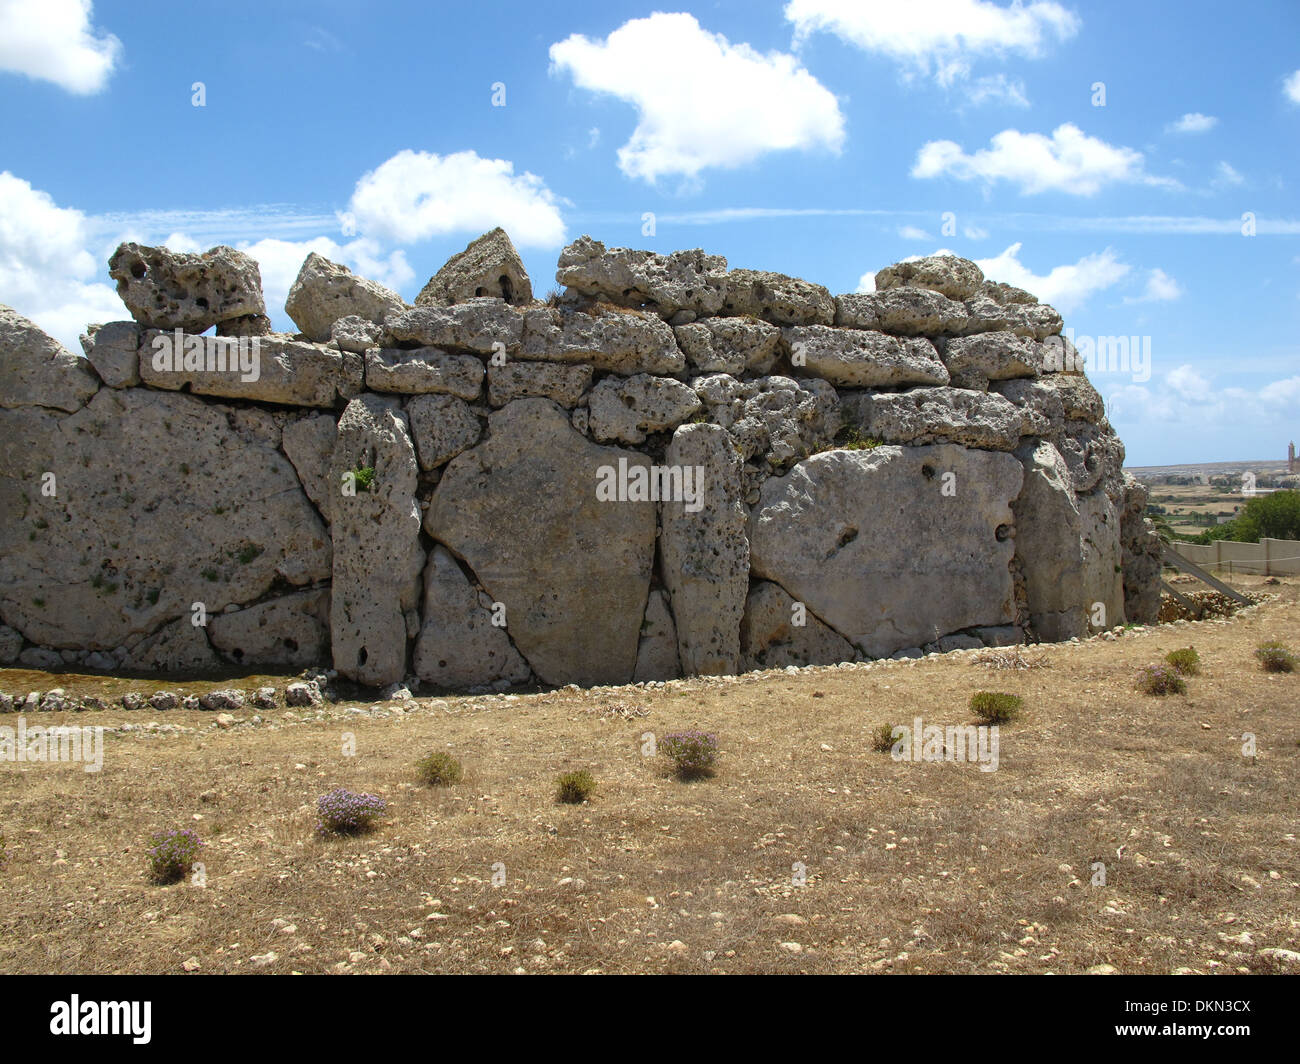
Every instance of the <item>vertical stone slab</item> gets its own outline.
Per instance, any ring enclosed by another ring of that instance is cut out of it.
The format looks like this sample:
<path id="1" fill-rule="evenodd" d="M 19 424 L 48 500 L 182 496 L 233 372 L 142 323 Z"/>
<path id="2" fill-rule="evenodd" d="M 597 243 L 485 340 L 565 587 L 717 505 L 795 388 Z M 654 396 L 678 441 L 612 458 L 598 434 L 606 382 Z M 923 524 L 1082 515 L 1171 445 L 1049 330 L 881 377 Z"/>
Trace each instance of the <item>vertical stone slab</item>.
<path id="1" fill-rule="evenodd" d="M 695 498 L 660 501 L 663 575 L 675 617 L 681 666 L 684 675 L 717 675 L 737 673 L 740 666 L 740 628 L 748 587 L 750 557 L 746 514 L 741 495 L 741 458 L 726 430 L 713 424 L 691 424 L 678 427 L 665 453 L 665 466 L 674 474 L 680 469 L 682 485 L 694 487 Z"/>
<path id="2" fill-rule="evenodd" d="M 1087 620 L 1080 547 L 1081 523 L 1067 463 L 1051 443 L 1030 438 L 1014 452 L 1025 468 L 1024 486 L 1013 504 L 1016 528 L 1015 546 L 1024 577 L 1030 621 L 1036 635 L 1044 641 L 1057 642 L 1086 634 Z"/>
<path id="3" fill-rule="evenodd" d="M 414 622 L 424 557 L 419 538 L 421 518 L 416 498 L 417 462 L 406 416 L 396 401 L 369 394 L 351 400 L 340 419 L 330 470 L 330 513 L 334 549 L 331 612 L 331 629 L 334 667 L 344 676 L 369 686 L 380 687 L 402 680 L 406 674 L 408 614 Z M 350 491 L 344 474 L 352 473 Z"/>

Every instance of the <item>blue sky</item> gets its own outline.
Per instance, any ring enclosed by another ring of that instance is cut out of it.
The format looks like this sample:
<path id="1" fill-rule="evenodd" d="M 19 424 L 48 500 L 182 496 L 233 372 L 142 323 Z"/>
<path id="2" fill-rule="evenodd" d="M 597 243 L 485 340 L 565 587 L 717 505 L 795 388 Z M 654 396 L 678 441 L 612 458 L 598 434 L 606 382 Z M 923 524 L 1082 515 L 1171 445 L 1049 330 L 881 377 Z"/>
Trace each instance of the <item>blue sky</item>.
<path id="1" fill-rule="evenodd" d="M 583 232 L 615 245 L 669 250 L 701 246 L 738 266 L 780 270 L 844 291 L 859 290 L 876 270 L 904 257 L 948 249 L 1057 305 L 1078 337 L 1136 337 L 1151 361 L 1093 373 L 1134 465 L 1277 457 L 1300 430 L 1300 6 L 1292 1 L 1156 3 L 978 0 L 786 0 L 679 4 L 567 3 L 204 2 L 0 0 L 0 297 L 73 347 L 84 323 L 127 317 L 107 278 L 106 257 L 122 238 L 192 250 L 228 242 L 258 257 L 274 322 L 287 329 L 283 298 L 307 251 L 317 250 L 412 297 L 446 258 L 490 226 L 504 224 L 521 249 L 539 297 L 552 287 L 559 248 Z"/>

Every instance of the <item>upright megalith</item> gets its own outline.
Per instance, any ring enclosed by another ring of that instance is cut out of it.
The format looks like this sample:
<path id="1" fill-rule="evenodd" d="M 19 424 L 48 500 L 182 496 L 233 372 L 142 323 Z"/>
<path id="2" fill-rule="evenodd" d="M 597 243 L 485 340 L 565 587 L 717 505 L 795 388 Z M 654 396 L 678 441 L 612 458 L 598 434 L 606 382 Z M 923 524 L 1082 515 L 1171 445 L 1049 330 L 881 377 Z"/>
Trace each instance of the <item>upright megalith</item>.
<path id="1" fill-rule="evenodd" d="M 532 302 L 533 296 L 531 283 L 522 261 L 505 230 L 498 227 L 472 241 L 465 250 L 452 257 L 430 280 L 415 299 L 418 306 L 444 306 L 463 302 L 480 297 L 500 298 L 509 304 L 524 306 Z"/>
<path id="2" fill-rule="evenodd" d="M 266 316 L 258 264 L 250 255 L 222 245 L 199 254 L 173 252 L 164 247 L 151 247 L 123 242 L 109 260 L 110 275 L 117 283 L 117 292 L 136 321 L 146 328 L 179 329 L 192 333 L 203 333 L 208 328 L 252 316 Z"/>
<path id="3" fill-rule="evenodd" d="M 425 559 L 420 540 L 420 511 L 416 496 L 418 466 L 406 416 L 397 401 L 369 394 L 351 400 L 340 418 L 330 471 L 331 531 L 334 547 L 330 618 L 334 667 L 345 677 L 379 688 L 406 678 L 407 641 L 418 629 L 419 576 Z"/>
<path id="4" fill-rule="evenodd" d="M 0 408 L 36 406 L 71 412 L 80 409 L 99 389 L 100 381 L 88 363 L 69 352 L 32 322 L 9 307 L 0 304 Z"/>
<path id="5" fill-rule="evenodd" d="M 1080 547 L 1082 532 L 1081 518 L 1066 462 L 1049 441 L 1028 439 L 1015 453 L 1025 470 L 1023 488 L 1013 504 L 1016 528 L 1016 551 L 1024 581 L 1029 623 L 1034 634 L 1043 641 L 1061 641 L 1086 634 L 1087 616 L 1083 595 L 1083 568 Z"/>

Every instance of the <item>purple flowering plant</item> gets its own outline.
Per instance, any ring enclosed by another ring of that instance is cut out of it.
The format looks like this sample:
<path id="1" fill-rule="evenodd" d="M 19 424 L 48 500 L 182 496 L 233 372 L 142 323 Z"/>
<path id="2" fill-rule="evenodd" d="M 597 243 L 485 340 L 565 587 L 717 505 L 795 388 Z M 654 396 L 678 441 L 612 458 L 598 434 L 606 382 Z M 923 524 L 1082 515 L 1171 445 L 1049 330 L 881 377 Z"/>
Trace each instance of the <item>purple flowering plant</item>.
<path id="1" fill-rule="evenodd" d="M 151 875 L 155 882 L 162 884 L 174 883 L 183 878 L 198 856 L 200 849 L 204 844 L 194 831 L 187 829 L 174 829 L 154 833 L 146 851 Z"/>
<path id="2" fill-rule="evenodd" d="M 322 834 L 357 834 L 370 830 L 375 819 L 385 812 L 387 804 L 384 799 L 375 795 L 351 792 L 345 788 L 338 788 L 317 799 L 319 820 L 317 831 Z"/>
<path id="3" fill-rule="evenodd" d="M 659 744 L 660 751 L 672 761 L 678 775 L 684 778 L 698 777 L 711 773 L 718 755 L 718 742 L 715 734 L 696 730 L 688 730 L 665 734 Z"/>
<path id="4" fill-rule="evenodd" d="M 1170 694 L 1185 694 L 1187 689 L 1186 682 L 1175 668 L 1164 664 L 1148 665 L 1139 671 L 1137 679 L 1137 688 L 1149 695 L 1162 696 Z"/>

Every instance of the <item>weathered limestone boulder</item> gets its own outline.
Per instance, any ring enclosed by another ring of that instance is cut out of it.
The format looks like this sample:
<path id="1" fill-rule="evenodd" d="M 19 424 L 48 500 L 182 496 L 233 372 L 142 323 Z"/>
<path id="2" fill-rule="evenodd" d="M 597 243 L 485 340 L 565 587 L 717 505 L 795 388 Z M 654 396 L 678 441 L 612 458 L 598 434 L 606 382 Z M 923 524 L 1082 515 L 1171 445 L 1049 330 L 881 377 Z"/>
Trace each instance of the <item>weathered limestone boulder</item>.
<path id="1" fill-rule="evenodd" d="M 84 408 L 68 416 L 30 408 L 0 412 L 0 589 L 0 615 L 40 646 L 107 651 L 152 633 L 171 620 L 190 617 L 193 602 L 202 602 L 209 617 L 231 604 L 258 601 L 280 580 L 300 586 L 329 578 L 330 538 L 280 449 L 281 432 L 271 413 L 205 402 L 189 396 L 138 389 L 101 389 Z"/>
<path id="2" fill-rule="evenodd" d="M 593 374 L 593 367 L 585 364 L 558 364 L 509 361 L 500 365 L 490 363 L 487 370 L 489 402 L 494 407 L 501 407 L 517 399 L 532 397 L 547 398 L 568 409 L 576 406 L 584 393 L 590 388 Z"/>
<path id="3" fill-rule="evenodd" d="M 1055 391 L 1061 401 L 1063 417 L 1068 421 L 1082 421 L 1094 425 L 1100 425 L 1105 419 L 1105 406 L 1102 398 L 1088 379 L 1081 375 L 1052 374 L 1044 377 L 1041 383 Z"/>
<path id="4" fill-rule="evenodd" d="M 841 329 L 818 325 L 782 329 L 782 345 L 797 371 L 819 377 L 836 386 L 857 387 L 891 387 L 912 384 L 948 384 L 949 374 L 931 342 L 924 338 L 901 338 L 874 331 Z"/>
<path id="5" fill-rule="evenodd" d="M 974 262 L 951 255 L 935 255 L 898 263 L 878 271 L 875 278 L 876 290 L 880 292 L 903 286 L 932 290 L 959 302 L 982 292 L 985 281 L 982 272 Z"/>
<path id="6" fill-rule="evenodd" d="M 1130 474 L 1123 474 L 1124 492 L 1120 523 L 1125 614 L 1127 623 L 1155 624 L 1159 617 L 1162 543 L 1153 523 L 1144 517 L 1149 495 L 1146 487 Z"/>
<path id="7" fill-rule="evenodd" d="M 953 387 L 988 390 L 990 381 L 1017 378 L 1033 378 L 1041 375 L 1042 351 L 1039 344 L 1010 332 L 991 332 L 950 339 L 945 342 L 940 357 L 951 375 Z"/>
<path id="8" fill-rule="evenodd" d="M 330 341 L 341 350 L 364 355 L 370 348 L 382 346 L 387 333 L 386 326 L 353 314 L 344 316 L 333 322 L 330 331 Z"/>
<path id="9" fill-rule="evenodd" d="M 282 449 L 292 464 L 304 491 L 327 523 L 331 512 L 330 499 L 333 487 L 329 477 L 331 460 L 337 434 L 337 422 L 333 415 L 323 413 L 289 419 L 284 425 L 282 435 Z"/>
<path id="10" fill-rule="evenodd" d="M 607 248 L 600 242 L 583 235 L 561 252 L 556 277 L 557 283 L 583 295 L 627 307 L 644 307 L 666 318 L 685 311 L 700 315 L 716 315 L 722 306 L 727 264 L 724 257 L 705 254 L 701 249 L 678 251 L 668 255 L 624 248 Z"/>
<path id="11" fill-rule="evenodd" d="M 143 332 L 135 321 L 120 321 L 99 325 L 91 325 L 79 339 L 89 362 L 104 384 L 113 388 L 131 387 L 139 384 L 139 348 Z"/>
<path id="12" fill-rule="evenodd" d="M 373 348 L 366 352 L 366 381 L 369 388 L 375 391 L 405 394 L 424 394 L 429 393 L 453 395 L 464 400 L 472 400 L 479 397 L 485 372 L 483 361 L 473 355 L 449 353 L 429 346 L 413 350 Z"/>
<path id="13" fill-rule="evenodd" d="M 644 620 L 641 630 L 633 682 L 665 681 L 679 677 L 681 673 L 675 624 L 668 606 L 665 593 L 659 589 L 652 589 L 649 594 Z"/>
<path id="14" fill-rule="evenodd" d="M 493 626 L 491 598 L 474 588 L 450 552 L 437 544 L 430 553 L 424 576 L 424 600 L 421 629 L 413 651 L 413 669 L 420 680 L 440 688 L 456 690 L 486 688 L 501 683 L 513 685 L 527 681 L 530 675 L 529 666 L 511 643 L 504 627 Z"/>
<path id="15" fill-rule="evenodd" d="M 365 370 L 360 356 L 325 346 L 292 340 L 281 336 L 246 339 L 184 335 L 179 344 L 175 333 L 147 330 L 139 352 L 139 376 L 151 388 L 178 391 L 186 387 L 193 394 L 298 406 L 333 408 L 338 399 L 351 397 L 362 390 Z"/>
<path id="16" fill-rule="evenodd" d="M 627 375 L 642 373 L 677 375 L 685 370 L 685 357 L 677 345 L 671 328 L 658 317 L 633 310 L 621 310 L 595 305 L 587 311 L 565 308 L 537 308 L 526 311 L 522 347 L 518 356 L 526 360 L 592 364 L 595 368 Z"/>
<path id="17" fill-rule="evenodd" d="M 15 629 L 5 624 L 0 624 L 0 665 L 11 665 L 16 661 L 23 648 L 24 642 L 22 634 Z M 676 653 L 674 640 L 674 655 Z"/>
<path id="18" fill-rule="evenodd" d="M 673 330 L 679 346 L 685 354 L 692 371 L 703 374 L 722 373 L 737 375 L 747 371 L 759 374 L 769 374 L 777 356 L 781 330 L 772 324 L 755 319 L 741 318 L 711 318 L 704 321 L 676 326 Z"/>
<path id="19" fill-rule="evenodd" d="M 7 306 L 0 305 L 0 407 L 11 408 L 34 406 L 45 407 L 71 412 L 80 409 L 99 389 L 99 378 L 86 362 L 69 352 L 32 322 Z"/>
<path id="20" fill-rule="evenodd" d="M 1098 630 L 1124 623 L 1124 593 L 1119 510 L 1103 489 L 1076 496 L 1080 516 L 1083 583 L 1082 596 L 1089 614 L 1088 619 L 1091 629 Z"/>
<path id="21" fill-rule="evenodd" d="M 779 585 L 765 581 L 757 581 L 749 592 L 740 631 L 741 662 L 744 670 L 784 668 L 790 666 L 827 665 L 854 660 L 859 656 L 852 644 L 811 614 L 803 604 L 797 602 Z"/>
<path id="22" fill-rule="evenodd" d="M 272 666 L 299 669 L 327 664 L 330 656 L 330 631 L 329 624 L 330 590 L 321 588 L 284 595 L 232 612 L 223 612 L 209 619 L 208 638 L 212 646 L 229 661 L 242 665 Z"/>
<path id="23" fill-rule="evenodd" d="M 647 432 L 659 432 L 674 428 L 694 415 L 702 406 L 700 399 L 690 387 L 674 379 L 643 374 L 630 377 L 606 377 L 592 391 L 588 402 L 590 431 L 601 442 L 619 441 L 638 445 L 645 441 Z"/>
<path id="24" fill-rule="evenodd" d="M 967 334 L 1002 331 L 1009 331 L 1016 335 L 1037 340 L 1043 340 L 1060 332 L 1063 324 L 1061 317 L 1050 305 L 1035 303 L 1012 302 L 1001 304 L 987 295 L 978 295 L 965 301 L 965 308 L 968 316 L 962 330 Z"/>
<path id="25" fill-rule="evenodd" d="M 482 431 L 481 421 L 466 402 L 453 396 L 441 395 L 421 395 L 410 401 L 407 407 L 407 414 L 421 468 L 426 471 L 436 469 L 478 442 Z"/>
<path id="26" fill-rule="evenodd" d="M 150 247 L 123 242 L 109 259 L 110 276 L 117 282 L 117 292 L 134 319 L 146 328 L 177 329 L 198 335 L 214 325 L 247 316 L 266 316 L 257 260 L 230 247 L 219 246 L 202 253 L 174 253 L 164 247 Z"/>
<path id="27" fill-rule="evenodd" d="M 852 405 L 844 398 L 844 407 L 853 409 L 852 417 L 864 435 L 887 443 L 917 445 L 947 442 L 972 447 L 1003 451 L 1015 450 L 1026 422 L 1026 412 L 1000 395 L 954 388 L 919 388 L 900 392 L 861 392 Z"/>
<path id="28" fill-rule="evenodd" d="M 511 305 L 527 306 L 533 299 L 531 282 L 520 257 L 505 230 L 498 227 L 472 241 L 464 250 L 450 258 L 425 286 L 416 299 L 416 306 L 446 306 L 481 297 L 496 297 Z"/>
<path id="29" fill-rule="evenodd" d="M 386 319 L 386 327 L 393 341 L 483 355 L 498 353 L 514 356 L 522 340 L 524 317 L 521 311 L 500 299 L 484 297 L 445 307 L 420 305 Z"/>
<path id="30" fill-rule="evenodd" d="M 835 314 L 835 303 L 829 291 L 823 286 L 781 274 L 765 271 L 738 269 L 727 273 L 721 313 L 727 316 L 750 316 L 784 326 L 832 325 Z"/>
<path id="31" fill-rule="evenodd" d="M 1056 388 L 1040 380 L 1014 379 L 990 383 L 990 392 L 1001 395 L 1021 409 L 1026 419 L 1023 434 L 1055 439 L 1064 429 L 1064 405 Z"/>
<path id="32" fill-rule="evenodd" d="M 981 293 L 1001 305 L 1035 304 L 1039 302 L 1038 298 L 1025 290 L 1002 282 L 993 282 L 986 279 Z M 977 294 L 974 298 L 980 298 Z"/>
<path id="33" fill-rule="evenodd" d="M 967 309 L 960 303 L 928 288 L 901 287 L 873 293 L 856 293 L 836 296 L 835 326 L 879 331 L 902 336 L 935 336 L 947 334 L 957 335 L 965 330 L 967 323 Z"/>
<path id="34" fill-rule="evenodd" d="M 338 423 L 338 435 L 331 462 L 331 524 L 334 552 L 330 617 L 334 667 L 345 677 L 373 687 L 383 687 L 405 678 L 407 637 L 413 634 L 424 553 L 420 543 L 420 510 L 415 498 L 418 470 L 407 421 L 397 401 L 367 394 L 349 402 Z M 344 480 L 347 472 L 373 470 L 369 486 L 356 476 Z M 345 491 L 345 483 L 356 490 Z"/>
<path id="35" fill-rule="evenodd" d="M 1106 424 L 1096 425 L 1084 421 L 1066 420 L 1061 433 L 1053 440 L 1069 467 L 1074 491 L 1085 494 L 1101 484 L 1113 500 L 1118 500 L 1123 490 L 1121 472 L 1124 455 L 1123 445 Z"/>
<path id="36" fill-rule="evenodd" d="M 767 480 L 748 521 L 752 572 L 779 585 L 867 655 L 881 657 L 969 627 L 1002 625 L 1014 621 L 1014 594 L 1010 565 L 1015 547 L 1011 503 L 1020 492 L 1023 476 L 1020 464 L 1012 455 L 945 445 L 918 447 L 883 446 L 867 451 L 832 450 L 805 459 L 784 476 Z"/>
<path id="37" fill-rule="evenodd" d="M 794 379 L 777 375 L 745 383 L 742 388 L 743 401 L 739 416 L 729 429 L 744 458 L 763 464 L 768 470 L 781 471 L 810 454 L 830 446 L 841 424 L 838 394 L 829 383 L 816 379 Z"/>
<path id="38" fill-rule="evenodd" d="M 1066 463 L 1050 442 L 1029 439 L 1015 451 L 1025 470 L 1023 490 L 1013 504 L 1016 529 L 1016 554 L 1023 575 L 1030 624 L 1038 638 L 1048 642 L 1063 641 L 1086 634 L 1087 620 L 1083 594 L 1083 566 L 1079 545 L 1082 532 L 1080 518 Z"/>
<path id="39" fill-rule="evenodd" d="M 224 664 L 211 647 L 204 626 L 194 624 L 191 617 L 182 617 L 169 623 L 150 635 L 131 641 L 120 655 L 120 669 L 139 672 L 157 671 L 179 673 L 201 673 L 214 671 Z"/>
<path id="40" fill-rule="evenodd" d="M 355 275 L 346 267 L 313 252 L 307 256 L 287 297 L 285 308 L 287 314 L 310 340 L 323 343 L 331 340 L 333 324 L 343 317 L 354 316 L 375 323 L 383 323 L 387 316 L 402 312 L 408 306 L 397 293 L 378 283 Z"/>
<path id="41" fill-rule="evenodd" d="M 691 497 L 660 501 L 661 567 L 676 626 L 680 662 L 684 675 L 719 675 L 739 672 L 739 630 L 748 586 L 749 548 L 741 486 L 741 461 L 726 430 L 706 423 L 678 427 L 665 453 L 665 465 L 670 469 L 689 471 L 695 485 Z"/>
<path id="42" fill-rule="evenodd" d="M 425 517 L 425 531 L 466 561 L 492 599 L 506 605 L 507 632 L 534 671 L 546 684 L 588 684 L 627 683 L 633 675 L 654 554 L 655 506 L 648 494 L 643 498 L 637 486 L 649 483 L 650 460 L 643 454 L 593 444 L 575 431 L 563 409 L 546 399 L 533 398 L 516 401 L 490 415 L 488 440 L 454 458 L 445 470 Z"/>

